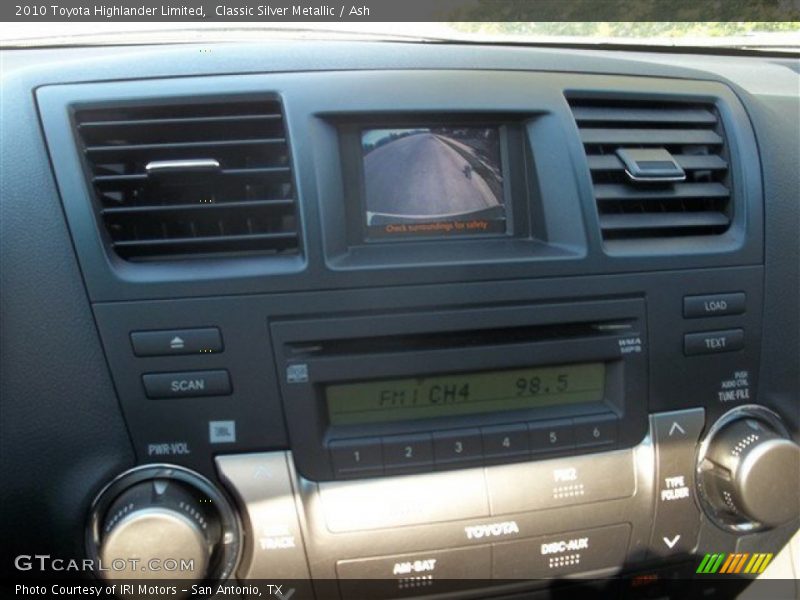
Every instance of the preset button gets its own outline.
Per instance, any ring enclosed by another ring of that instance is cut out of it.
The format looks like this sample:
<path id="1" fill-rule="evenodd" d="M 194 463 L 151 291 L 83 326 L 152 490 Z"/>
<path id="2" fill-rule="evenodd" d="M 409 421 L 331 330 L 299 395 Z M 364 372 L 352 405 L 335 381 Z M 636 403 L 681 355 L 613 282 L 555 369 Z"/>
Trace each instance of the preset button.
<path id="1" fill-rule="evenodd" d="M 581 447 L 611 445 L 616 444 L 617 438 L 617 426 L 618 420 L 615 415 L 610 415 L 575 419 L 574 425 L 576 446 Z"/>
<path id="2" fill-rule="evenodd" d="M 539 452 L 558 451 L 573 448 L 575 444 L 575 435 L 573 423 L 570 419 L 556 421 L 528 423 L 530 444 L 531 451 L 535 453 Z"/>
<path id="3" fill-rule="evenodd" d="M 350 474 L 367 475 L 380 474 L 382 470 L 382 450 L 380 438 L 362 438 L 349 440 L 335 440 L 330 443 L 330 451 L 336 477 L 345 477 Z"/>
<path id="4" fill-rule="evenodd" d="M 480 430 L 476 428 L 442 432 L 433 434 L 435 464 L 440 465 L 447 465 L 455 463 L 482 460 L 482 447 Z"/>
<path id="5" fill-rule="evenodd" d="M 390 436 L 382 438 L 383 454 L 384 465 L 387 473 L 391 472 L 398 473 L 407 471 L 417 471 L 433 465 L 433 452 L 430 434 L 418 434 L 420 435 Z"/>
<path id="6" fill-rule="evenodd" d="M 481 428 L 484 455 L 489 459 L 496 458 L 520 456 L 527 456 L 529 452 L 528 429 L 525 424 L 518 424 L 514 425 L 505 425 L 486 427 Z"/>

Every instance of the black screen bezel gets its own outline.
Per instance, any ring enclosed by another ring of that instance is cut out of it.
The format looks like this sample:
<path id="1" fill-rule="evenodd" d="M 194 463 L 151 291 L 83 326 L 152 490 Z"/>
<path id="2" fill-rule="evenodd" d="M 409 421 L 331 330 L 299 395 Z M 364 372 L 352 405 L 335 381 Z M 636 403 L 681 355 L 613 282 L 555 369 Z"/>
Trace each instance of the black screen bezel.
<path id="1" fill-rule="evenodd" d="M 490 113 L 466 114 L 360 115 L 341 120 L 337 122 L 342 169 L 345 204 L 346 247 L 403 244 L 454 244 L 490 240 L 544 238 L 544 221 L 539 209 L 540 203 L 530 201 L 534 195 L 529 187 L 531 159 L 526 149 L 525 120 L 518 115 L 506 115 Z M 366 222 L 366 195 L 361 133 L 369 129 L 405 128 L 409 127 L 463 127 L 492 128 L 498 130 L 501 169 L 503 174 L 503 201 L 506 211 L 506 226 L 504 232 L 433 235 L 416 234 L 378 237 L 371 235 Z"/>

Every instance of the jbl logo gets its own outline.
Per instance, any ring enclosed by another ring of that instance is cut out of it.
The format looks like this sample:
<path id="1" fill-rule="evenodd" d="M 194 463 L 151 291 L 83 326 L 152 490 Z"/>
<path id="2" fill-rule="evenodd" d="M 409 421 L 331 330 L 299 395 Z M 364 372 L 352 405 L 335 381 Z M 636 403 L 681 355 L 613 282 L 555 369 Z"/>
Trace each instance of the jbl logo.
<path id="1" fill-rule="evenodd" d="M 696 573 L 701 574 L 737 574 L 741 573 L 750 574 L 755 574 L 762 573 L 766 568 L 774 556 L 772 553 L 736 553 L 732 554 L 720 553 L 715 553 L 711 554 L 706 554 L 697 569 Z"/>

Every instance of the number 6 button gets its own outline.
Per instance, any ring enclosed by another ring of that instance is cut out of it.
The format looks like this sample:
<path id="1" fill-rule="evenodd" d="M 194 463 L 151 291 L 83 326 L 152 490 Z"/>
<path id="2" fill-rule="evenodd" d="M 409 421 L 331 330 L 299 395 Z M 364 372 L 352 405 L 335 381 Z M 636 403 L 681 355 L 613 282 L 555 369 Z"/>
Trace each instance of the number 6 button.
<path id="1" fill-rule="evenodd" d="M 422 470 L 432 467 L 433 461 L 433 455 L 430 434 L 421 434 L 417 435 L 397 436 L 382 437 L 383 457 L 386 475 L 405 472 Z"/>
<path id="2" fill-rule="evenodd" d="M 434 434 L 434 456 L 436 465 L 443 465 L 480 460 L 482 456 L 482 447 L 480 430 L 475 428 L 448 431 Z"/>
<path id="3" fill-rule="evenodd" d="M 575 437 L 576 447 L 589 446 L 612 445 L 616 443 L 617 439 L 617 418 L 613 415 L 604 415 L 600 416 L 592 417 L 581 419 L 575 419 Z"/>

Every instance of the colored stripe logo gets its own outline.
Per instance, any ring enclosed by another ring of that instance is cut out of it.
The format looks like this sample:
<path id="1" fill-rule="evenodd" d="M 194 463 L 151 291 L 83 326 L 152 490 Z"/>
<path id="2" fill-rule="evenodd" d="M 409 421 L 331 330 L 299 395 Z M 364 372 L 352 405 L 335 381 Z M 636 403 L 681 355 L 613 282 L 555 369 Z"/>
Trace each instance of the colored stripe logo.
<path id="1" fill-rule="evenodd" d="M 696 573 L 701 574 L 759 574 L 763 572 L 771 561 L 774 555 L 771 553 L 739 553 L 728 554 L 724 553 L 714 553 L 705 555 L 697 569 Z"/>

